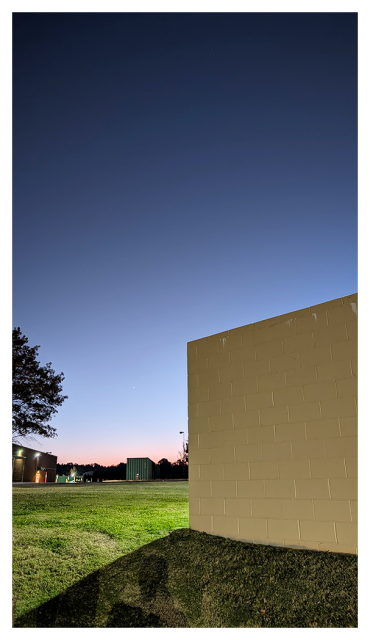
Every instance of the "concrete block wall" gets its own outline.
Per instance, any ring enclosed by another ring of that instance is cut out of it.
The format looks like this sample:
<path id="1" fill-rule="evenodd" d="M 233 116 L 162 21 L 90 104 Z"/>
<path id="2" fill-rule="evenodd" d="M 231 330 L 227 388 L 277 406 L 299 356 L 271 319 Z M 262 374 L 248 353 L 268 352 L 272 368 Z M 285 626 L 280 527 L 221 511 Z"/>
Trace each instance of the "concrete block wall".
<path id="1" fill-rule="evenodd" d="M 357 293 L 349 296 L 193 341 L 188 343 L 189 488 L 190 528 L 250 542 L 357 554 Z"/>

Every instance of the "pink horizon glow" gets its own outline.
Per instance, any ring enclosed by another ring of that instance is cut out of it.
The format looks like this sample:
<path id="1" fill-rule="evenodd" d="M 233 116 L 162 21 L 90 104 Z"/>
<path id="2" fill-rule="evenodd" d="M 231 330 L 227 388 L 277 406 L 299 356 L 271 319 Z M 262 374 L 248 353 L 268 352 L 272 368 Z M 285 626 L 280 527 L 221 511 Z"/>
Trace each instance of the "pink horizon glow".
<path id="1" fill-rule="evenodd" d="M 122 455 L 118 454 L 106 455 L 107 454 L 99 455 L 100 453 L 88 454 L 87 458 L 85 451 L 83 456 L 75 453 L 65 455 L 63 452 L 60 456 L 57 452 L 53 455 L 57 455 L 57 464 L 66 464 L 71 462 L 75 464 L 84 465 L 95 463 L 97 463 L 103 466 L 115 466 L 122 462 L 126 463 L 128 458 L 143 458 L 147 457 L 156 463 L 163 458 L 167 458 L 171 462 L 176 462 L 179 457 L 178 452 L 158 451 L 137 451 L 133 451 L 124 453 Z"/>

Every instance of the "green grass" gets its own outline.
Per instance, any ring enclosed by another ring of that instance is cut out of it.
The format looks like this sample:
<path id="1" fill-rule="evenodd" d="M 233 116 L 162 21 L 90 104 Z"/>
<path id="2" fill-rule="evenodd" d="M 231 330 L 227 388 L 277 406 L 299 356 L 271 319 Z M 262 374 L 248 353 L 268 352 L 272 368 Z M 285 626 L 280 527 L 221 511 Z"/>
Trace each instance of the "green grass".
<path id="1" fill-rule="evenodd" d="M 16 627 L 258 627 L 357 627 L 357 556 L 290 549 L 244 543 L 189 530 L 187 522 L 187 482 L 140 485 L 103 485 L 82 487 L 15 489 L 15 535 L 28 536 L 29 546 L 15 544 L 15 562 Z M 40 591 L 44 578 L 49 588 L 49 593 Z M 51 593 L 53 581 L 57 592 Z"/>
<path id="2" fill-rule="evenodd" d="M 13 611 L 15 618 L 47 601 L 98 569 L 126 554 L 181 527 L 189 527 L 188 508 L 188 484 L 184 482 L 159 483 L 105 484 L 89 483 L 71 486 L 48 485 L 35 487 L 13 487 Z"/>

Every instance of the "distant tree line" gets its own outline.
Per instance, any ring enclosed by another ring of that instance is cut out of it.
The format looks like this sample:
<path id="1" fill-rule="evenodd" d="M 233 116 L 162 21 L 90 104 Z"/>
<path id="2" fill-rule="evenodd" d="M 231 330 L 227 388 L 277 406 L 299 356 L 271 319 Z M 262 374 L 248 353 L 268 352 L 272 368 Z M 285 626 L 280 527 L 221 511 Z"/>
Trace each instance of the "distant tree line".
<path id="1" fill-rule="evenodd" d="M 79 476 L 85 475 L 86 479 L 99 480 L 126 480 L 126 463 L 121 462 L 117 465 L 104 466 L 97 463 L 83 464 L 69 462 L 64 464 L 57 463 L 56 472 L 59 475 L 65 475 L 69 476 L 73 473 Z M 165 458 L 158 461 L 157 465 L 159 468 L 159 479 L 188 479 L 188 445 L 185 443 L 177 461 L 172 463 Z"/>
<path id="2" fill-rule="evenodd" d="M 59 475 L 66 475 L 68 476 L 74 473 L 79 476 L 86 474 L 89 478 L 92 477 L 94 481 L 95 479 L 103 480 L 101 479 L 110 480 L 122 480 L 126 479 L 126 463 L 120 462 L 118 465 L 104 466 L 97 463 L 83 464 L 68 462 L 69 463 L 61 464 L 57 463 L 56 468 L 56 473 Z"/>
<path id="3" fill-rule="evenodd" d="M 165 457 L 157 463 L 160 469 L 160 479 L 188 479 L 188 465 L 182 462 L 178 461 L 171 463 Z"/>
<path id="4" fill-rule="evenodd" d="M 179 457 L 176 462 L 171 463 L 165 458 L 159 460 L 158 464 L 160 468 L 160 478 L 165 479 L 188 478 L 188 441 L 183 443 L 182 450 L 177 453 L 179 453 Z"/>

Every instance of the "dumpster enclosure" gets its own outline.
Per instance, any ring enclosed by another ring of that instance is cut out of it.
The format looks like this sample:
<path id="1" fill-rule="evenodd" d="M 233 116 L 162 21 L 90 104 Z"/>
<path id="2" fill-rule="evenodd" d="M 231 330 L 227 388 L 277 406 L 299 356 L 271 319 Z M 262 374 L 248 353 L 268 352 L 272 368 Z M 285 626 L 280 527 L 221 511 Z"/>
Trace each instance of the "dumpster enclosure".
<path id="1" fill-rule="evenodd" d="M 189 484 L 190 527 L 196 530 L 249 542 L 357 554 L 357 293 L 314 306 L 189 342 L 188 348 Z"/>

